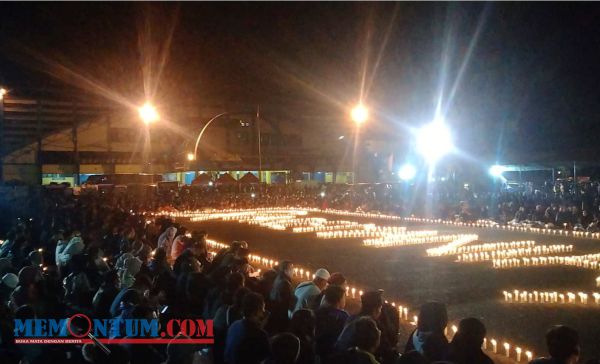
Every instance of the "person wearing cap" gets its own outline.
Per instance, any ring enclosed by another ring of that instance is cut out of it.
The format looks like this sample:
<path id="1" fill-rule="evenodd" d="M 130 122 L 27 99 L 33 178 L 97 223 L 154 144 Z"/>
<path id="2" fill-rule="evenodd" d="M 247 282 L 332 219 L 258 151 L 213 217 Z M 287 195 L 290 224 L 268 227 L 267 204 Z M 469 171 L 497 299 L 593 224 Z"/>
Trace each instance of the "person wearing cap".
<path id="1" fill-rule="evenodd" d="M 294 311 L 305 308 L 310 308 L 314 307 L 314 303 L 321 293 L 325 288 L 330 277 L 330 273 L 324 268 L 320 268 L 315 273 L 314 280 L 300 283 L 296 288 L 294 294 L 297 300 Z"/>

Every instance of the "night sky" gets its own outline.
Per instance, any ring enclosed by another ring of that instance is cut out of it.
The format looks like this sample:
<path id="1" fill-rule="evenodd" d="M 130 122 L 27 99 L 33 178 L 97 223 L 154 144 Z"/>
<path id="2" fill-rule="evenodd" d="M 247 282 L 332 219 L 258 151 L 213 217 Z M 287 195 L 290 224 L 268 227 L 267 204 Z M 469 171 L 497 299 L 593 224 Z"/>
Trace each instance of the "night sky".
<path id="1" fill-rule="evenodd" d="M 10 89 L 65 88 L 91 88 L 65 69 L 72 71 L 136 104 L 152 93 L 157 102 L 170 105 L 238 101 L 289 106 L 290 112 L 340 116 L 360 97 L 361 89 L 379 122 L 373 128 L 401 141 L 409 130 L 433 119 L 441 92 L 441 109 L 454 132 L 457 146 L 467 154 L 479 158 L 509 162 L 568 160 L 595 160 L 600 147 L 596 140 L 600 132 L 600 4 L 590 3 L 314 3 L 185 3 L 0 3 L 0 82 Z"/>

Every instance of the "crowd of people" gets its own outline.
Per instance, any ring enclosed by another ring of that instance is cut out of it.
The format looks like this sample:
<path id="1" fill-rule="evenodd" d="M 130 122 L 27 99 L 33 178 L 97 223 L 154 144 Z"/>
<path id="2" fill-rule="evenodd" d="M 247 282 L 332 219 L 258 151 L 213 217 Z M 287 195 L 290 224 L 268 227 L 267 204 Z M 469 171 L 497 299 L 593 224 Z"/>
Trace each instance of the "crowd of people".
<path id="1" fill-rule="evenodd" d="M 481 349 L 487 329 L 478 318 L 463 318 L 450 342 L 445 333 L 448 320 L 445 304 L 429 301 L 421 306 L 417 325 L 406 342 L 399 342 L 400 325 L 397 309 L 385 302 L 385 293 L 380 290 L 366 292 L 360 297 L 359 308 L 352 314 L 346 311 L 346 279 L 342 273 L 319 269 L 312 280 L 297 283 L 292 279 L 294 264 L 288 260 L 280 262 L 276 269 L 259 272 L 248 261 L 249 247 L 243 240 L 235 241 L 227 248 L 214 252 L 208 251 L 206 231 L 192 231 L 170 219 L 146 214 L 146 207 L 126 196 L 91 193 L 74 196 L 48 189 L 40 196 L 36 214 L 14 220 L 9 230 L 3 233 L 0 248 L 0 355 L 3 363 L 141 364 L 178 363 L 278 364 L 427 363 L 485 364 L 494 362 Z M 162 324 L 173 318 L 214 320 L 214 345 L 164 344 L 110 344 L 107 352 L 98 344 L 72 345 L 15 344 L 14 319 L 65 318 L 81 312 L 91 318 L 158 319 Z M 576 363 L 579 356 L 579 341 L 576 330 L 563 326 L 551 328 L 547 335 L 549 358 L 536 359 L 533 363 Z"/>

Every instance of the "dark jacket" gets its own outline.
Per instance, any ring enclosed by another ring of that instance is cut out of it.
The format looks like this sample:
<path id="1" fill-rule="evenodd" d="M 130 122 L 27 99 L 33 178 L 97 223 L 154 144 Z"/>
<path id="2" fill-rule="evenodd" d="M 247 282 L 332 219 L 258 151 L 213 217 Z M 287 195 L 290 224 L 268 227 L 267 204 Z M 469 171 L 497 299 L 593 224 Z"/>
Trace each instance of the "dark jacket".
<path id="1" fill-rule="evenodd" d="M 258 364 L 265 360 L 269 354 L 269 343 L 267 333 L 254 322 L 246 319 L 235 321 L 228 330 L 225 351 L 225 362 L 228 364 Z"/>
<path id="2" fill-rule="evenodd" d="M 316 323 L 315 331 L 316 345 L 316 352 L 321 358 L 322 363 L 334 352 L 334 346 L 344 327 L 349 316 L 347 312 L 328 306 L 323 306 L 315 311 Z"/>
<path id="3" fill-rule="evenodd" d="M 281 271 L 275 279 L 273 287 L 270 293 L 269 298 L 266 303 L 266 307 L 270 314 L 265 330 L 271 335 L 286 331 L 289 325 L 289 316 L 288 311 L 294 308 L 296 300 L 292 286 L 291 278 Z"/>

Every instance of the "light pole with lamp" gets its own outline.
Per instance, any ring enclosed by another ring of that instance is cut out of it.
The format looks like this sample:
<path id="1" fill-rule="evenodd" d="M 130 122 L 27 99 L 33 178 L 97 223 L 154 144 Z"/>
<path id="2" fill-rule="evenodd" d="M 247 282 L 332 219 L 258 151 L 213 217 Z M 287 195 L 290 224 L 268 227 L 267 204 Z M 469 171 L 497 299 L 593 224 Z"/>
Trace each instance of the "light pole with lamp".
<path id="1" fill-rule="evenodd" d="M 358 147 L 360 126 L 364 123 L 369 120 L 369 111 L 361 102 L 351 109 L 350 114 L 351 120 L 356 124 L 354 146 L 352 162 L 352 183 L 354 186 L 356 179 L 356 155 Z"/>
<path id="2" fill-rule="evenodd" d="M 149 125 L 156 122 L 160 120 L 160 116 L 155 106 L 148 101 L 138 108 L 138 113 L 141 120 L 146 126 L 146 142 L 144 143 L 143 160 L 143 166 L 142 170 L 147 170 L 147 166 L 149 162 L 151 155 L 150 134 Z M 150 170 L 151 174 L 153 172 L 152 167 Z"/>
<path id="3" fill-rule="evenodd" d="M 199 144 L 205 131 L 213 122 L 222 117 L 227 115 L 236 114 L 244 114 L 240 112 L 223 112 L 216 115 L 209 120 L 203 127 L 200 131 L 196 139 L 195 145 L 193 153 L 188 153 L 187 156 L 188 161 L 197 161 L 198 160 L 197 156 Z M 262 176 L 262 159 L 260 145 L 260 125 L 258 130 L 258 134 L 259 146 L 258 144 L 259 152 L 259 182 L 262 181 L 261 174 Z M 196 162 L 195 176 L 197 176 L 198 163 Z M 257 122 L 259 122 L 259 113 L 257 110 Z"/>

